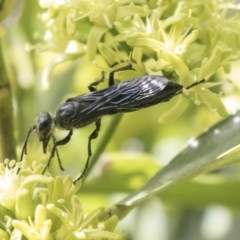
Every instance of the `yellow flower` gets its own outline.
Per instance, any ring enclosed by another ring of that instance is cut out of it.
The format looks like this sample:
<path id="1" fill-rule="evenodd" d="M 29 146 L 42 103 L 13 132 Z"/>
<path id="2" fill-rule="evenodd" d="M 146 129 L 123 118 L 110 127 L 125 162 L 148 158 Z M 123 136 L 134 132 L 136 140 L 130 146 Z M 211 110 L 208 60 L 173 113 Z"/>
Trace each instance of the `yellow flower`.
<path id="1" fill-rule="evenodd" d="M 103 221 L 98 220 L 104 213 L 104 209 L 100 208 L 86 215 L 83 211 L 81 204 L 76 194 L 79 190 L 81 186 L 81 181 L 75 186 L 69 176 L 65 178 L 48 176 L 41 174 L 42 166 L 35 167 L 24 169 L 22 166 L 19 172 L 19 164 L 15 164 L 15 160 L 10 162 L 6 159 L 5 164 L 0 163 L 0 224 L 5 227 L 5 232 L 3 227 L 0 232 L 0 237 L 9 236 L 15 239 L 22 239 L 23 236 L 28 239 L 41 240 L 60 239 L 121 239 L 121 235 L 113 231 L 118 221 L 117 216 L 113 216 Z M 4 166 L 11 166 L 10 169 Z"/>

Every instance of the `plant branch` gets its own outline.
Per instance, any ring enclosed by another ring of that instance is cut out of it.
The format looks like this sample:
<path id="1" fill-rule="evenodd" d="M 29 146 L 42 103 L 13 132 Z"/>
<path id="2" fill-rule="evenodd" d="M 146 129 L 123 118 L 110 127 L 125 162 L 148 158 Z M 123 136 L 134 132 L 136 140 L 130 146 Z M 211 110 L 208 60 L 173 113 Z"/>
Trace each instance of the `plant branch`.
<path id="1" fill-rule="evenodd" d="M 16 158 L 15 139 L 14 138 L 13 115 L 13 110 L 12 97 L 11 88 L 8 75 L 6 69 L 6 67 L 4 61 L 2 42 L 0 44 L 0 74 L 1 72 L 0 79 L 0 161 L 4 161 L 5 158 L 13 159 L 17 159 Z"/>

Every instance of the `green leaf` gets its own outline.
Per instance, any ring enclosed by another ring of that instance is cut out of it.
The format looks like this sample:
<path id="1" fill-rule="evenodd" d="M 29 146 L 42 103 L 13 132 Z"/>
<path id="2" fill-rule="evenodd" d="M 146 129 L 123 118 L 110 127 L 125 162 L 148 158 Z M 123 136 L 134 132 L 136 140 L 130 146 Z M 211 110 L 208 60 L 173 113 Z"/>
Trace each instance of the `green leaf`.
<path id="1" fill-rule="evenodd" d="M 158 172 L 140 189 L 118 203 L 114 208 L 115 212 L 121 211 L 126 213 L 136 206 L 145 201 L 152 196 L 170 187 L 175 184 L 191 178 L 200 174 L 221 166 L 221 161 L 225 160 L 223 165 L 226 165 L 226 158 L 218 157 L 233 148 L 240 143 L 240 134 L 238 134 L 240 130 L 240 111 L 224 119 L 196 138 L 190 141 L 187 147 L 176 156 L 172 160 L 167 166 Z M 234 160 L 230 158 L 229 164 Z"/>

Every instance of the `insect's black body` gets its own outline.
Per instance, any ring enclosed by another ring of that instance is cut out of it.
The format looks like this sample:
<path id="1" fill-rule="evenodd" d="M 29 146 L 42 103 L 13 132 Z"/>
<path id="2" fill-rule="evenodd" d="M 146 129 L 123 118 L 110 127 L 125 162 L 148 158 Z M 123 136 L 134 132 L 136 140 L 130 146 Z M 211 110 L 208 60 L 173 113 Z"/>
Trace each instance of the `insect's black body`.
<path id="1" fill-rule="evenodd" d="M 182 92 L 183 86 L 170 81 L 166 78 L 161 76 L 153 76 L 153 75 L 138 77 L 118 84 L 114 84 L 114 73 L 120 71 L 133 68 L 129 65 L 110 72 L 109 79 L 109 87 L 102 90 L 97 90 L 96 87 L 104 78 L 104 74 L 100 80 L 93 83 L 89 86 L 90 93 L 81 95 L 73 98 L 69 98 L 57 111 L 55 116 L 51 116 L 49 113 L 45 112 L 40 113 L 35 124 L 30 129 L 24 144 L 21 156 L 21 160 L 23 159 L 23 155 L 27 153 L 27 142 L 30 135 L 33 130 L 36 130 L 40 141 L 42 142 L 43 148 L 43 152 L 45 153 L 50 139 L 52 138 L 54 143 L 51 153 L 44 171 L 45 172 L 56 151 L 61 169 L 63 169 L 58 155 L 57 146 L 65 144 L 70 141 L 74 128 L 80 128 L 95 122 L 96 127 L 89 137 L 88 142 L 88 158 L 86 162 L 84 170 L 80 176 L 74 181 L 77 181 L 83 177 L 86 172 L 91 154 L 91 141 L 97 137 L 100 129 L 101 122 L 101 118 L 106 115 L 110 115 L 118 113 L 129 112 L 152 106 L 159 103 L 168 101 L 178 94 Z M 53 132 L 54 127 L 67 130 L 69 131 L 66 137 L 56 142 Z M 188 89 L 202 82 L 202 81 L 193 84 L 187 87 Z"/>
<path id="2" fill-rule="evenodd" d="M 58 110 L 55 117 L 55 123 L 57 127 L 65 129 L 78 128 L 83 127 L 101 118 L 102 116 L 114 114 L 122 112 L 129 112 L 134 111 L 167 101 L 179 92 L 183 87 L 176 83 L 171 82 L 166 78 L 158 76 L 146 76 L 142 77 L 138 77 L 131 80 L 114 85 L 112 85 L 108 88 L 101 90 L 78 96 L 77 97 L 68 99 Z"/>

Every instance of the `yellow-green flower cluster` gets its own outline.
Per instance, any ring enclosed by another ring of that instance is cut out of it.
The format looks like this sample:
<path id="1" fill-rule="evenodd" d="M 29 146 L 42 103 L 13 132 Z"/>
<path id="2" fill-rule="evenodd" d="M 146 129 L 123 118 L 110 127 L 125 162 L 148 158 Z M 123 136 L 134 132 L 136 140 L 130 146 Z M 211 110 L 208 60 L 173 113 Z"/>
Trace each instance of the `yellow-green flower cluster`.
<path id="1" fill-rule="evenodd" d="M 232 62 L 240 57 L 240 22 L 238 5 L 232 0 L 204 0 L 200 1 L 178 0 L 136 0 L 132 1 L 126 0 L 80 0 L 55 0 L 49 1 L 39 0 L 40 6 L 46 10 L 42 15 L 42 19 L 47 27 L 44 38 L 45 46 L 49 50 L 57 52 L 69 60 L 72 57 L 87 55 L 90 61 L 100 59 L 110 65 L 116 62 L 129 61 L 133 63 L 135 69 L 141 74 L 152 73 L 159 74 L 168 73 L 186 87 L 196 81 L 208 78 L 217 73 L 220 68 L 227 71 Z M 224 115 L 226 112 L 218 96 L 207 89 L 203 91 L 198 88 L 191 90 L 195 102 L 207 104 L 212 110 Z"/>
<path id="2" fill-rule="evenodd" d="M 84 214 L 79 200 L 75 193 L 80 189 L 81 183 L 75 186 L 69 176 L 65 178 L 48 176 L 39 174 L 42 170 L 42 166 L 35 166 L 31 169 L 21 169 L 18 175 L 18 165 L 14 166 L 14 162 L 5 161 L 5 165 L 13 165 L 9 168 L 0 163 L 0 239 L 14 239 L 19 240 L 23 239 L 34 240 L 67 239 L 71 240 L 84 239 L 121 239 L 121 236 L 113 231 L 117 223 L 117 216 L 112 216 L 104 222 L 100 222 L 99 219 L 104 213 L 104 209 L 98 209 L 89 214 Z"/>

